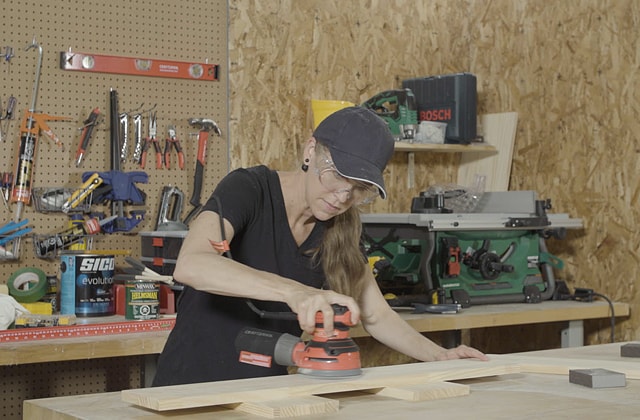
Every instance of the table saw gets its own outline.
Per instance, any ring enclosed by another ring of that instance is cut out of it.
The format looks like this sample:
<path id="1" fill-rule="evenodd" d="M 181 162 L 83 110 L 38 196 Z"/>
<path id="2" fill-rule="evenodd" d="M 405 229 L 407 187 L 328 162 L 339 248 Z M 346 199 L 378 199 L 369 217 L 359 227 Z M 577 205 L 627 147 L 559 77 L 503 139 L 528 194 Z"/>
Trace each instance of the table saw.
<path id="1" fill-rule="evenodd" d="M 553 214 L 546 212 L 551 208 L 550 200 L 538 200 L 534 191 L 484 192 L 472 213 L 455 213 L 439 212 L 384 214 L 362 214 L 361 218 L 363 222 L 364 244 L 370 263 L 382 292 L 391 295 L 397 306 L 407 306 L 414 303 L 458 303 L 464 307 L 477 304 L 512 303 L 523 302 L 535 303 L 552 298 L 557 289 L 553 269 L 561 269 L 564 262 L 549 253 L 545 241 L 551 238 L 563 240 L 567 229 L 580 229 L 583 221 L 563 213 Z"/>

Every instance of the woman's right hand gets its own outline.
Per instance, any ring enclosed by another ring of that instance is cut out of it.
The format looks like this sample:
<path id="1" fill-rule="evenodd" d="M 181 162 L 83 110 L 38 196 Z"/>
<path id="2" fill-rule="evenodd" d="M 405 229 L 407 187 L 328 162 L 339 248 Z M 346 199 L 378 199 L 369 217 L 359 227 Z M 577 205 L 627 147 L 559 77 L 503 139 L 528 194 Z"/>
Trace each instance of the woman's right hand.
<path id="1" fill-rule="evenodd" d="M 327 331 L 334 331 L 334 312 L 331 305 L 336 304 L 347 307 L 351 313 L 351 321 L 355 325 L 360 321 L 360 309 L 354 298 L 328 290 L 321 290 L 309 288 L 303 290 L 297 291 L 291 294 L 287 302 L 293 312 L 297 314 L 299 324 L 302 330 L 309 334 L 314 332 L 316 324 L 316 312 L 322 312 L 324 328 Z"/>

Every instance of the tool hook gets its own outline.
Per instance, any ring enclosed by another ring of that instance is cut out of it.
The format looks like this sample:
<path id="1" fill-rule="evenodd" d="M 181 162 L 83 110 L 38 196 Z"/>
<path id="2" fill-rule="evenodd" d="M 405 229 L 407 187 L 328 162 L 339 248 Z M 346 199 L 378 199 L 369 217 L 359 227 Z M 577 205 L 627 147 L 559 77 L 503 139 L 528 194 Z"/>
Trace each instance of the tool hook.
<path id="1" fill-rule="evenodd" d="M 41 72 L 42 63 L 43 49 L 41 45 L 36 42 L 36 37 L 34 36 L 31 44 L 26 47 L 25 51 L 28 51 L 33 48 L 38 48 L 38 58 L 36 70 L 34 86 L 31 107 L 29 112 L 35 112 L 36 108 L 37 97 Z"/>

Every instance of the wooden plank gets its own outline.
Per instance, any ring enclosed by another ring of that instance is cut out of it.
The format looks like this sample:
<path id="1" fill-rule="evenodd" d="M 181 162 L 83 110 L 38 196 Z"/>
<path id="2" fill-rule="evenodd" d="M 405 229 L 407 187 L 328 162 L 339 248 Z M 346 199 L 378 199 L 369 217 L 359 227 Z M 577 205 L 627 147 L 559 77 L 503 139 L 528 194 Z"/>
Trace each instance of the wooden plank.
<path id="1" fill-rule="evenodd" d="M 464 153 L 460 155 L 457 184 L 470 187 L 474 184 L 475 174 L 486 175 L 485 191 L 507 191 L 509 187 L 509 181 L 511 169 L 512 157 L 514 147 L 518 116 L 516 112 L 486 114 L 479 116 L 485 143 L 495 148 L 499 153 L 490 155 L 486 153 Z"/>
<path id="2" fill-rule="evenodd" d="M 485 155 L 497 153 L 497 149 L 492 144 L 478 143 L 474 143 L 466 145 L 460 144 L 439 144 L 417 143 L 412 143 L 401 141 L 396 141 L 393 149 L 397 152 L 423 152 L 446 153 L 484 153 Z"/>
<path id="3" fill-rule="evenodd" d="M 511 355 L 492 355 L 491 358 L 496 361 L 501 361 L 508 364 L 517 364 L 523 373 L 536 373 L 545 374 L 568 375 L 570 370 L 579 369 L 605 369 L 626 374 L 627 379 L 640 379 L 640 363 L 630 362 L 626 359 L 612 360 L 596 359 L 592 360 L 588 359 L 569 358 L 567 357 L 561 358 L 539 357 L 513 354 Z"/>
<path id="4" fill-rule="evenodd" d="M 121 396 L 123 401 L 158 411 L 250 402 L 259 402 L 289 399 L 295 397 L 364 390 L 389 387 L 405 387 L 418 384 L 492 376 L 520 372 L 519 366 L 497 361 L 484 362 L 466 359 L 440 362 L 416 363 L 363 369 L 363 374 L 357 377 L 345 379 L 316 378 L 299 374 L 276 377 L 258 378 L 142 389 L 123 390 Z"/>
<path id="5" fill-rule="evenodd" d="M 327 398 L 312 396 L 303 396 L 299 397 L 259 402 L 244 402 L 237 404 L 224 405 L 225 407 L 242 412 L 268 418 L 282 418 L 302 416 L 316 414 L 326 414 L 337 413 L 339 409 L 339 401 Z"/>
<path id="6" fill-rule="evenodd" d="M 531 351 L 524 353 L 516 353 L 516 355 L 539 357 L 560 358 L 570 357 L 572 359 L 603 360 L 613 361 L 617 360 L 626 361 L 620 354 L 621 347 L 630 342 L 619 342 L 615 343 L 610 343 L 594 345 L 589 345 L 580 347 L 548 349 L 545 350 Z"/>
<path id="7" fill-rule="evenodd" d="M 432 382 L 428 383 L 418 384 L 400 387 L 388 387 L 377 389 L 368 390 L 367 392 L 382 396 L 409 401 L 425 401 L 469 395 L 470 391 L 469 386 L 450 382 Z"/>

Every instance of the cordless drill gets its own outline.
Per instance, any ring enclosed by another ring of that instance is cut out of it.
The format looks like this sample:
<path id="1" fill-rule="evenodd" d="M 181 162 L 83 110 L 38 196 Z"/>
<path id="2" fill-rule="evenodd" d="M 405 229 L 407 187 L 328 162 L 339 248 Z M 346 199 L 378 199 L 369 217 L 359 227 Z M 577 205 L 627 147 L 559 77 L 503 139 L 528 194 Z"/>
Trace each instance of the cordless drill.
<path id="1" fill-rule="evenodd" d="M 388 90 L 377 94 L 363 103 L 362 106 L 376 112 L 382 119 L 386 121 L 391 132 L 397 140 L 411 140 L 415 138 L 418 122 L 416 101 L 413 92 L 409 89 L 399 89 L 395 90 Z"/>

